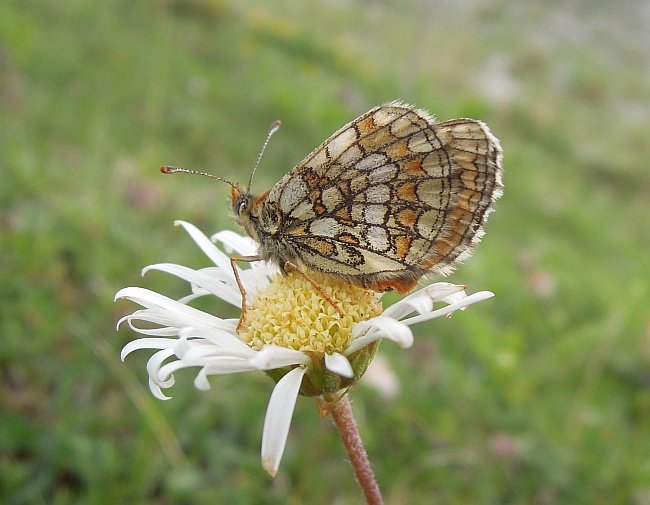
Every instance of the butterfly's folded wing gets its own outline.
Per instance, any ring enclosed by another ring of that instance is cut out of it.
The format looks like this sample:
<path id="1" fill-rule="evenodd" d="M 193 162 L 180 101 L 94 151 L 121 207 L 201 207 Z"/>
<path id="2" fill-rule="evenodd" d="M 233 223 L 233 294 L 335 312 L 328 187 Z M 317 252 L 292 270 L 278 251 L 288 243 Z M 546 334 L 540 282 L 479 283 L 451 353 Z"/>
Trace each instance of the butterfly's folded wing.
<path id="1" fill-rule="evenodd" d="M 438 123 L 428 113 L 397 102 L 393 102 L 373 109 L 342 128 L 315 150 L 280 181 L 269 194 L 269 201 L 277 204 L 282 217 L 280 240 L 290 245 L 307 268 L 340 277 L 356 284 L 372 287 L 379 282 L 416 280 L 428 273 L 447 274 L 460 262 L 469 256 L 481 237 L 486 219 L 502 190 L 500 145 L 484 123 L 469 119 L 460 119 Z"/>

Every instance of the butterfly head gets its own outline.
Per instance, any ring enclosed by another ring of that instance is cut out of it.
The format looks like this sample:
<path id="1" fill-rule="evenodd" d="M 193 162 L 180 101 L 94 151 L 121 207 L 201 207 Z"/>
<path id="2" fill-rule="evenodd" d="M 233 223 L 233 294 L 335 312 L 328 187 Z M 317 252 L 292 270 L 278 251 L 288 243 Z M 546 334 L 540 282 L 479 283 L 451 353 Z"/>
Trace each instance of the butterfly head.
<path id="1" fill-rule="evenodd" d="M 252 204 L 253 200 L 253 196 L 248 189 L 244 189 L 239 183 L 232 184 L 231 195 L 231 205 L 233 214 L 236 220 L 241 223 L 243 221 L 250 219 Z"/>
<path id="2" fill-rule="evenodd" d="M 268 231 L 269 225 L 269 210 L 265 204 L 269 193 L 268 191 L 261 195 L 254 195 L 247 189 L 242 188 L 240 184 L 233 184 L 231 192 L 231 204 L 232 212 L 235 222 L 244 228 L 246 232 L 250 237 L 259 242 L 261 241 L 261 235 L 265 235 L 263 231 Z"/>

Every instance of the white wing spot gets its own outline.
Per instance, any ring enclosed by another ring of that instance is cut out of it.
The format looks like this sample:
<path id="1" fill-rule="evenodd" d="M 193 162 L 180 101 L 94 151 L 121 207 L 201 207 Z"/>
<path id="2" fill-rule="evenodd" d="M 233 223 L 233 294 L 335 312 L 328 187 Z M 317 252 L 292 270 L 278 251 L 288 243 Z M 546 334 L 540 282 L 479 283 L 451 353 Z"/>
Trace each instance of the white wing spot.
<path id="1" fill-rule="evenodd" d="M 366 201 L 369 203 L 385 203 L 389 201 L 390 197 L 390 188 L 386 185 L 373 185 L 375 186 L 370 186 L 366 192 Z"/>
<path id="2" fill-rule="evenodd" d="M 390 164 L 379 167 L 368 174 L 368 181 L 370 185 L 384 183 L 391 181 L 396 175 L 398 168 L 396 164 Z"/>
<path id="3" fill-rule="evenodd" d="M 398 114 L 389 110 L 385 109 L 380 109 L 374 114 L 373 119 L 376 124 L 380 126 L 384 126 L 395 120 L 398 116 Z"/>
<path id="4" fill-rule="evenodd" d="M 355 142 L 357 134 L 355 128 L 349 128 L 342 132 L 331 140 L 327 146 L 328 154 L 333 158 L 337 158 Z"/>
<path id="5" fill-rule="evenodd" d="M 282 211 L 288 214 L 300 203 L 304 200 L 308 192 L 307 187 L 302 178 L 295 177 L 289 179 L 282 191 L 279 202 Z"/>
<path id="6" fill-rule="evenodd" d="M 422 132 L 416 134 L 409 138 L 408 143 L 408 148 L 415 152 L 432 152 L 433 148 L 426 135 Z"/>
<path id="7" fill-rule="evenodd" d="M 388 161 L 387 157 L 383 154 L 377 153 L 372 153 L 363 158 L 356 163 L 354 167 L 357 170 L 370 170 L 374 169 L 383 165 Z"/>
<path id="8" fill-rule="evenodd" d="M 337 221 L 333 218 L 322 218 L 314 220 L 310 226 L 310 231 L 313 235 L 321 237 L 333 237 L 337 236 L 340 232 L 340 226 Z"/>
<path id="9" fill-rule="evenodd" d="M 322 203 L 326 208 L 328 212 L 332 212 L 341 202 L 343 198 L 342 194 L 338 187 L 329 187 L 323 191 L 322 196 Z"/>
<path id="10" fill-rule="evenodd" d="M 377 226 L 373 226 L 368 229 L 366 236 L 367 239 L 371 248 L 377 251 L 384 251 L 389 248 L 389 244 L 387 235 L 386 231 L 383 227 Z"/>
<path id="11" fill-rule="evenodd" d="M 386 214 L 388 212 L 388 208 L 383 205 L 369 205 L 365 210 L 365 221 L 370 224 L 378 224 L 380 225 L 384 223 Z"/>
<path id="12" fill-rule="evenodd" d="M 353 164 L 362 158 L 362 153 L 357 145 L 353 145 L 341 154 L 337 160 L 338 163 L 342 165 L 348 166 Z"/>

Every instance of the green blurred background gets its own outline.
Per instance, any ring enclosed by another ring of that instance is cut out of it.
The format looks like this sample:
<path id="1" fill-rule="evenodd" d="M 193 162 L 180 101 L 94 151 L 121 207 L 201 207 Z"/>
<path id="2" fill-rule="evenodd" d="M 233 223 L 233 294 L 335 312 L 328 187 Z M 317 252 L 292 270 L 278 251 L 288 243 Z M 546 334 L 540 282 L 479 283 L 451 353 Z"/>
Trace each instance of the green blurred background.
<path id="1" fill-rule="evenodd" d="M 476 254 L 450 278 L 474 291 L 489 289 L 497 296 L 451 318 L 416 327 L 416 345 L 405 352 L 386 342 L 379 351 L 399 380 L 399 393 L 392 398 L 366 382 L 350 395 L 386 503 L 495 504 L 650 504 L 650 124 L 650 5 L 643 1 L 414 1 L 267 2 L 262 0 L 108 1 L 4 0 L 0 5 L 0 495 L 6 504 L 355 504 L 362 500 L 331 421 L 319 418 L 313 400 L 299 399 L 279 475 L 272 481 L 260 467 L 259 448 L 265 409 L 273 384 L 262 372 L 212 378 L 212 392 L 195 391 L 192 371 L 179 372 L 170 402 L 155 401 L 148 391 L 144 351 L 119 362 L 119 350 L 136 334 L 114 329 L 117 319 L 137 307 L 111 299 L 123 286 L 140 285 L 177 297 L 187 294 L 187 285 L 162 273 L 138 274 L 144 265 L 170 261 L 197 268 L 209 263 L 173 220 L 189 220 L 208 234 L 232 226 L 227 212 L 229 187 L 201 177 L 160 175 L 159 165 L 175 164 L 246 182 L 270 123 L 282 118 L 283 126 L 270 143 L 256 176 L 255 190 L 266 190 L 338 127 L 379 103 L 398 98 L 428 109 L 440 119 L 467 116 L 484 119 L 503 143 L 506 189 Z M 201 308 L 237 318 L 234 308 L 203 300 Z"/>

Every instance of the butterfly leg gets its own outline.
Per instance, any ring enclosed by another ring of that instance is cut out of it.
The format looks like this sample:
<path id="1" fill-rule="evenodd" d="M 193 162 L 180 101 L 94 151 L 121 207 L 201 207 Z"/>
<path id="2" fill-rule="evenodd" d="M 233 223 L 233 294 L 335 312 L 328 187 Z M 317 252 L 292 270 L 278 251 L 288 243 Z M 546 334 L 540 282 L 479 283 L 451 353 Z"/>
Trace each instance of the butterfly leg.
<path id="1" fill-rule="evenodd" d="M 342 399 L 344 395 L 348 393 L 352 387 L 352 384 L 343 390 L 338 392 L 332 399 L 332 395 L 328 395 L 327 397 L 321 397 L 316 399 L 317 408 L 321 417 L 325 418 L 329 416 L 331 411 L 335 404 Z"/>
<path id="2" fill-rule="evenodd" d="M 235 279 L 241 294 L 242 298 L 241 313 L 237 327 L 237 331 L 240 329 L 244 321 L 247 307 L 246 296 L 246 292 L 245 290 L 239 274 L 239 270 L 236 264 L 239 261 L 251 263 L 252 262 L 259 261 L 263 258 L 257 255 L 253 256 L 232 256 L 230 259 L 231 266 L 234 274 Z"/>
<path id="3" fill-rule="evenodd" d="M 328 295 L 324 291 L 320 285 L 311 277 L 292 262 L 287 261 L 284 265 L 284 271 L 289 272 L 293 271 L 299 274 L 313 286 L 324 299 L 332 305 L 334 309 L 338 312 L 341 317 L 344 317 L 344 314 L 342 310 L 334 300 Z"/>

